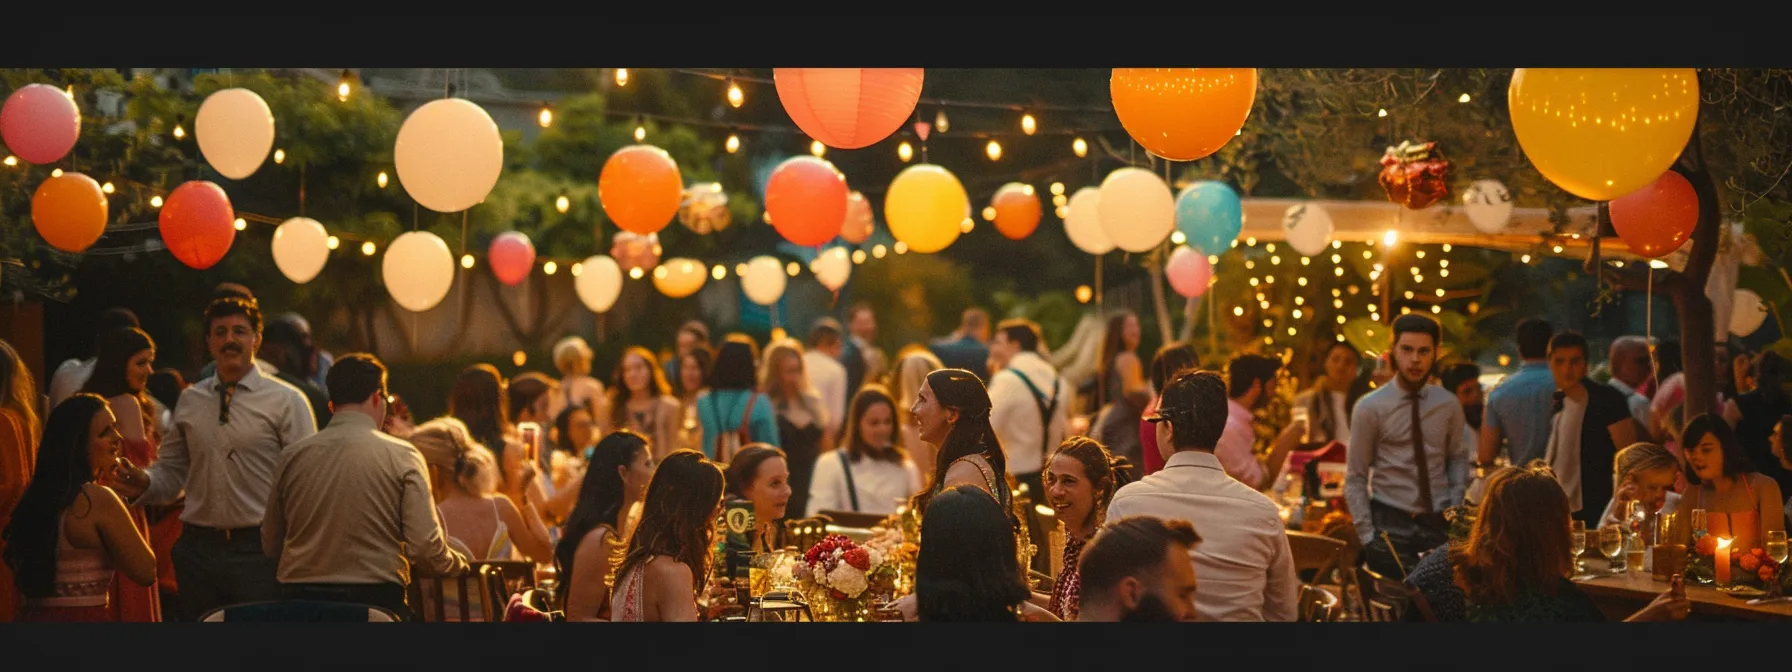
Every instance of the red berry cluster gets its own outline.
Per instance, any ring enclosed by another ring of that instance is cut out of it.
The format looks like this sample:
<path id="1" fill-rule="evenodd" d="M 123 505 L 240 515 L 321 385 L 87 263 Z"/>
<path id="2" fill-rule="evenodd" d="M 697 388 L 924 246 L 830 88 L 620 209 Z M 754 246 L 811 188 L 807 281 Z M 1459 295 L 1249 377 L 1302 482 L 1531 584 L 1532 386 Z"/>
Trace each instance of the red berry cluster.
<path id="1" fill-rule="evenodd" d="M 864 555 L 868 565 L 868 553 L 861 549 L 849 538 L 843 535 L 830 535 L 804 553 L 804 562 L 812 566 L 823 561 L 825 557 L 829 556 L 836 550 L 845 550 L 849 556 L 855 550 Z M 856 568 L 858 563 L 853 563 Z"/>

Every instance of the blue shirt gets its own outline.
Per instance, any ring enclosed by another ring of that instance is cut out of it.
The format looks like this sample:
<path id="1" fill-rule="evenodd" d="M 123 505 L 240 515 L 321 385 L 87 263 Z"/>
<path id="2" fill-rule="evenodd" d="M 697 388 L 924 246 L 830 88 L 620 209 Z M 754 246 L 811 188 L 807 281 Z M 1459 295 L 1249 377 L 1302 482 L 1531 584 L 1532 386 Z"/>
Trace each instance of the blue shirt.
<path id="1" fill-rule="evenodd" d="M 1516 372 L 1499 383 L 1488 393 L 1485 405 L 1484 423 L 1499 430 L 1505 440 L 1506 450 L 1512 464 L 1522 466 L 1534 459 L 1542 459 L 1546 456 L 1552 424 L 1555 382 L 1546 362 L 1526 362 Z"/>
<path id="2" fill-rule="evenodd" d="M 748 432 L 752 442 L 760 442 L 779 447 L 780 441 L 776 411 L 770 398 L 762 393 L 738 389 L 712 389 L 697 399 L 698 416 L 702 429 L 702 444 L 699 448 L 711 459 L 716 459 L 715 450 L 717 438 L 724 432 L 733 432 L 739 429 L 743 414 L 748 414 L 747 403 L 750 394 L 754 399 L 748 422 Z"/>

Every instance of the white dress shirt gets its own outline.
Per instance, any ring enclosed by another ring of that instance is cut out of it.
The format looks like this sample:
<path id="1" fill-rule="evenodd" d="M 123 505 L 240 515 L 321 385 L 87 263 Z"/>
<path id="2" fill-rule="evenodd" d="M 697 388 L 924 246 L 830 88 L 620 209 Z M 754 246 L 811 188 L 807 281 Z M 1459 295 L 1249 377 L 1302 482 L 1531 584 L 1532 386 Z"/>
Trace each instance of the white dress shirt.
<path id="1" fill-rule="evenodd" d="M 1297 619 L 1298 582 L 1284 524 L 1274 503 L 1266 496 L 1228 476 L 1213 453 L 1187 449 L 1170 456 L 1163 469 L 1119 489 L 1107 509 L 1106 519 L 1110 521 L 1137 514 L 1190 521 L 1202 539 L 1191 554 L 1200 587 L 1196 594 L 1196 610 L 1200 621 L 1261 621 L 1290 622 Z"/>
<path id="2" fill-rule="evenodd" d="M 48 392 L 49 409 L 53 409 L 63 401 L 77 393 L 83 388 L 90 377 L 96 363 L 96 357 L 83 360 L 67 359 L 53 372 Z"/>
<path id="3" fill-rule="evenodd" d="M 186 524 L 219 529 L 258 527 L 262 523 L 280 453 L 286 447 L 317 433 L 314 417 L 305 395 L 293 386 L 251 367 L 231 396 L 229 423 L 219 423 L 220 401 L 219 380 L 212 375 L 184 389 L 175 410 L 171 429 L 162 440 L 156 462 L 147 470 L 151 484 L 135 504 L 170 505 L 185 491 L 187 496 L 181 520 Z"/>
<path id="4" fill-rule="evenodd" d="M 846 478 L 847 474 L 842 458 L 847 452 L 841 449 L 823 455 L 816 460 L 810 487 L 806 516 L 813 516 L 823 510 L 850 511 L 881 515 L 895 513 L 899 500 L 905 500 L 922 489 L 920 474 L 913 461 L 905 458 L 899 463 L 865 457 L 853 462 L 851 468 L 851 486 L 857 490 L 858 507 L 854 509 L 851 489 Z"/>
<path id="5" fill-rule="evenodd" d="M 808 351 L 803 354 L 804 370 L 812 388 L 818 393 L 829 416 L 829 434 L 836 432 L 847 414 L 849 400 L 846 395 L 847 379 L 846 369 L 837 359 L 815 351 Z"/>
<path id="6" fill-rule="evenodd" d="M 1069 385 L 1045 359 L 1033 352 L 1020 352 L 1013 356 L 1003 370 L 991 376 L 988 391 L 991 402 L 990 423 L 1006 454 L 1007 472 L 1012 475 L 1036 474 L 1042 471 L 1047 453 L 1058 446 L 1066 435 L 1072 394 Z M 1041 393 L 1048 396 L 1043 403 L 1049 407 L 1054 394 L 1057 404 L 1048 428 L 1041 418 L 1041 405 L 1029 387 L 1015 372 L 1025 375 Z"/>
<path id="7" fill-rule="evenodd" d="M 1585 398 L 1578 400 L 1571 395 L 1565 395 L 1562 402 L 1564 407 L 1552 419 L 1552 426 L 1545 458 L 1567 496 L 1571 513 L 1583 509 L 1581 483 L 1581 446 L 1582 428 L 1587 408 Z M 1594 477 L 1605 477 L 1603 473 Z"/>
<path id="8" fill-rule="evenodd" d="M 1412 443 L 1412 395 L 1395 380 L 1362 397 L 1356 406 L 1347 451 L 1346 501 L 1362 543 L 1369 544 L 1376 536 L 1370 508 L 1371 500 L 1410 513 L 1421 513 L 1417 463 Z M 1457 396 L 1437 385 L 1425 385 L 1420 391 L 1421 423 L 1433 512 L 1440 512 L 1461 502 L 1467 492 L 1473 449 L 1467 440 L 1465 416 Z"/>

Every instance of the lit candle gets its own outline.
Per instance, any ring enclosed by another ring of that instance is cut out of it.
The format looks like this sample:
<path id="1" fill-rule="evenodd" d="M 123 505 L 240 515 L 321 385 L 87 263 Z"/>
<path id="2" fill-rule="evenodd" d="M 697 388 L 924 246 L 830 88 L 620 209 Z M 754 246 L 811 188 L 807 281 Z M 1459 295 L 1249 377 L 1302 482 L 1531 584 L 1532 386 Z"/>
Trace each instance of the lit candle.
<path id="1" fill-rule="evenodd" d="M 1730 552 L 1729 547 L 1732 541 L 1728 538 L 1721 538 L 1717 540 L 1715 555 L 1715 581 L 1718 586 L 1728 586 L 1730 582 Z"/>

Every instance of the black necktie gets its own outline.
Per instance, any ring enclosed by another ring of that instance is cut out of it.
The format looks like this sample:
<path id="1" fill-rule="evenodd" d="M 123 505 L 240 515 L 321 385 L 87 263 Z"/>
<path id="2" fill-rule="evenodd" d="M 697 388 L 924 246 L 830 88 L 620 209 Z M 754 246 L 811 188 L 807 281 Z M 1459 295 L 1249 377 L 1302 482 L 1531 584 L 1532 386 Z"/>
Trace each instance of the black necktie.
<path id="1" fill-rule="evenodd" d="M 219 399 L 220 399 L 218 420 L 220 425 L 228 424 L 230 417 L 230 406 L 233 394 L 239 383 L 227 383 L 219 382 L 215 388 L 219 393 Z"/>
<path id="2" fill-rule="evenodd" d="M 1421 508 L 1423 513 L 1430 513 L 1434 510 L 1431 487 L 1422 427 L 1421 406 L 1423 394 L 1422 388 L 1421 391 L 1410 395 L 1412 411 L 1412 441 L 1418 474 L 1418 484 Z"/>

